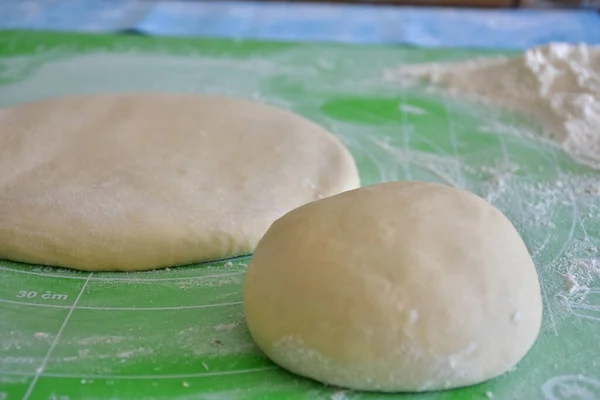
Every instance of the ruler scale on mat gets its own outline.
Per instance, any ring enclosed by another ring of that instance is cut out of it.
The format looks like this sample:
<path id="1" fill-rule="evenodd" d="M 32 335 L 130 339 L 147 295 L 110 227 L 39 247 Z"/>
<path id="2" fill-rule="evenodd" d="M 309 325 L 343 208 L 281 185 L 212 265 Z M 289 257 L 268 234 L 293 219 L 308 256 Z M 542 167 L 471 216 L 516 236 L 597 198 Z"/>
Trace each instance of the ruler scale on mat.
<path id="1" fill-rule="evenodd" d="M 113 91 L 161 91 L 218 93 L 255 99 L 296 111 L 335 132 L 352 151 L 360 170 L 362 184 L 405 179 L 435 181 L 466 188 L 490 200 L 507 214 L 524 238 L 534 258 L 541 277 L 545 310 L 542 334 L 534 347 L 514 371 L 493 381 L 463 389 L 419 395 L 346 392 L 292 375 L 274 365 L 255 348 L 243 323 L 241 286 L 249 257 L 141 273 L 87 273 L 0 260 L 0 399 L 68 399 L 86 397 L 98 399 L 219 399 L 363 399 L 396 398 L 443 399 L 600 399 L 600 268 L 598 259 L 600 223 L 600 174 L 577 164 L 555 146 L 537 139 L 538 126 L 524 117 L 451 99 L 419 89 L 403 90 L 382 80 L 382 71 L 403 63 L 464 58 L 480 54 L 472 51 L 253 42 L 20 32 L 0 33 L 0 107 L 56 95 Z"/>

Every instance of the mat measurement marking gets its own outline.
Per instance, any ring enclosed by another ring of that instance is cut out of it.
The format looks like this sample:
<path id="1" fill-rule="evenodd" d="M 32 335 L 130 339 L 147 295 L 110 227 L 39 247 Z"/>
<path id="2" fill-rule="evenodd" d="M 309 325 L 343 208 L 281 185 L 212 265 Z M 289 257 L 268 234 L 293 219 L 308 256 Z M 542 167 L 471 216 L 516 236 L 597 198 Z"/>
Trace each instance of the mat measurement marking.
<path id="1" fill-rule="evenodd" d="M 179 277 L 163 278 L 136 278 L 106 277 L 94 277 L 89 280 L 92 281 L 109 281 L 130 282 L 134 283 L 143 282 L 152 282 L 171 281 L 191 279 L 202 279 L 219 278 L 238 275 L 245 274 L 245 270 L 236 272 L 221 274 L 203 275 Z M 0 266 L 0 270 L 24 274 L 48 277 L 53 278 L 75 279 L 80 280 L 87 280 L 86 276 L 64 275 L 57 275 L 37 272 L 27 271 Z"/>
<path id="2" fill-rule="evenodd" d="M 28 400 L 32 393 L 52 354 L 56 346 L 57 345 L 64 330 L 79 301 L 84 293 L 88 284 L 89 284 L 89 279 L 93 276 L 93 272 L 88 275 L 87 279 L 82 286 L 75 300 L 71 306 L 52 343 L 43 360 L 41 364 L 37 369 L 35 374 L 22 400 Z"/>
<path id="3" fill-rule="evenodd" d="M 65 294 L 53 293 L 49 291 L 43 292 L 45 293 L 40 294 L 36 291 L 19 290 L 15 297 L 22 299 L 26 298 L 29 299 L 40 298 L 44 300 L 67 300 L 69 295 Z"/>
<path id="4" fill-rule="evenodd" d="M 5 357 L 1 357 L 0 360 L 2 364 L 22 365 L 26 365 L 33 364 L 35 360 L 34 359 L 33 357 L 17 356 L 7 356 Z"/>
<path id="5" fill-rule="evenodd" d="M 445 97 L 442 102 L 446 119 L 448 133 L 452 149 L 453 156 L 456 160 L 456 164 L 454 167 L 454 175 L 453 179 L 455 183 L 455 186 L 463 189 L 467 190 L 466 182 L 467 182 L 466 178 L 463 176 L 462 171 L 463 168 L 461 158 L 458 149 L 458 141 L 455 130 L 454 121 L 450 113 L 450 110 L 448 105 L 448 101 Z"/>
<path id="6" fill-rule="evenodd" d="M 409 127 L 407 123 L 407 111 L 405 107 L 400 107 L 401 113 L 401 129 L 404 157 L 402 157 L 402 162 L 403 162 L 407 180 L 413 180 L 412 176 L 410 154 L 410 134 L 412 130 L 411 128 L 409 131 Z M 403 105 L 407 103 L 406 94 L 403 90 L 402 95 L 402 103 Z"/>
<path id="7" fill-rule="evenodd" d="M 279 369 L 279 367 L 272 365 L 274 366 L 269 366 L 228 371 L 220 371 L 170 375 L 87 375 L 82 375 L 63 373 L 52 373 L 40 372 L 39 377 L 61 378 L 68 379 L 87 379 L 92 380 L 96 379 L 115 380 L 155 380 L 178 379 L 186 379 L 207 377 L 229 375 L 245 374 Z M 9 371 L 0 371 L 0 375 L 5 375 L 29 377 L 39 375 L 36 373 L 32 373 Z"/>
<path id="8" fill-rule="evenodd" d="M 234 302 L 221 303 L 198 305 L 163 307 L 106 307 L 84 306 L 73 305 L 75 306 L 36 303 L 32 303 L 0 299 L 0 303 L 14 304 L 19 305 L 38 307 L 45 307 L 56 308 L 84 310 L 120 311 L 154 311 L 169 310 L 192 309 L 201 308 L 222 307 L 242 304 L 242 301 Z"/>

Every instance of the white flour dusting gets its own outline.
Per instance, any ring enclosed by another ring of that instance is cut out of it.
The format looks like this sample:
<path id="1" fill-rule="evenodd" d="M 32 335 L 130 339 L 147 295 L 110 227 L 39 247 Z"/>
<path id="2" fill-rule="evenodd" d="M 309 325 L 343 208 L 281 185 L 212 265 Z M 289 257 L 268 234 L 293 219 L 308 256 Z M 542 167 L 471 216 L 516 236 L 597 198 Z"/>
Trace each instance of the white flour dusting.
<path id="1" fill-rule="evenodd" d="M 351 398 L 347 396 L 348 391 L 345 391 L 341 390 L 333 393 L 329 398 L 329 400 L 348 400 Z"/>
<path id="2" fill-rule="evenodd" d="M 273 72 L 293 74 L 303 69 L 292 65 L 284 67 L 258 59 L 247 59 L 243 63 L 236 59 L 133 53 L 93 53 L 91 54 L 53 58 L 37 56 L 31 56 L 0 60 L 0 81 L 8 81 L 14 83 L 3 85 L 0 91 L 0 107 L 55 96 L 96 93 L 138 91 L 162 91 L 184 93 L 194 92 L 213 93 L 263 100 L 260 91 L 262 79 L 267 79 Z M 289 107 L 289 103 L 270 96 L 267 101 L 276 106 Z M 25 80 L 26 73 L 32 73 Z"/>
<path id="3" fill-rule="evenodd" d="M 499 105 L 515 111 L 522 111 L 538 119 L 544 128 L 543 135 L 557 141 L 574 159 L 600 170 L 600 46 L 576 45 L 555 43 L 529 49 L 518 58 L 483 58 L 453 63 L 435 63 L 410 65 L 386 71 L 385 79 L 411 84 L 421 80 L 444 87 L 450 94 L 468 97 Z"/>

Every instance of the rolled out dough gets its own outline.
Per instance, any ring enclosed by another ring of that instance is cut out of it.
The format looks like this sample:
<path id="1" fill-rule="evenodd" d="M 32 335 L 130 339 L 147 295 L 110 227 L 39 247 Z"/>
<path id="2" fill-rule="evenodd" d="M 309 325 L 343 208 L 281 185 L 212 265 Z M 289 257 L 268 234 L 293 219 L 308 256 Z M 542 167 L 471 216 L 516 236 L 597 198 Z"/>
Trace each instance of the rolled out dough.
<path id="1" fill-rule="evenodd" d="M 503 214 L 484 200 L 468 192 L 431 183 L 396 182 L 357 189 L 305 205 L 288 213 L 272 225 L 257 247 L 244 282 L 244 307 L 249 329 L 258 346 L 276 363 L 296 373 L 330 384 L 363 390 L 390 391 L 426 391 L 471 385 L 498 376 L 513 367 L 526 353 L 535 341 L 541 325 L 542 301 L 536 269 L 526 247 L 516 230 Z"/>
<path id="2" fill-rule="evenodd" d="M 214 96 L 148 93 L 92 95 L 49 99 L 0 109 L 0 258 L 90 270 L 143 270 L 215 259 L 251 253 L 259 240 L 273 221 L 294 207 L 359 186 L 358 175 L 352 156 L 335 137 L 317 125 L 290 112 L 250 101 Z"/>

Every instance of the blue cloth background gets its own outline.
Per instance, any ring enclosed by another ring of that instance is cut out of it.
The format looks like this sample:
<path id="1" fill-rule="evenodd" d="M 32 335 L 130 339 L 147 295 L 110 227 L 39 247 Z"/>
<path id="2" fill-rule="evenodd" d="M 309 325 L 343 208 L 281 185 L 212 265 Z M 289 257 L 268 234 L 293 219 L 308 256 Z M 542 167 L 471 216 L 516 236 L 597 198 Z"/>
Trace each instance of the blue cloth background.
<path id="1" fill-rule="evenodd" d="M 0 29 L 39 29 L 96 32 L 133 31 L 153 35 L 204 36 L 303 41 L 327 41 L 378 44 L 393 44 L 398 43 L 421 46 L 448 47 L 469 47 L 507 49 L 522 49 L 552 41 L 581 42 L 600 45 L 600 13 L 589 10 L 483 10 L 328 4 L 255 2 L 247 1 L 191 1 L 108 0 L 0 0 Z"/>

